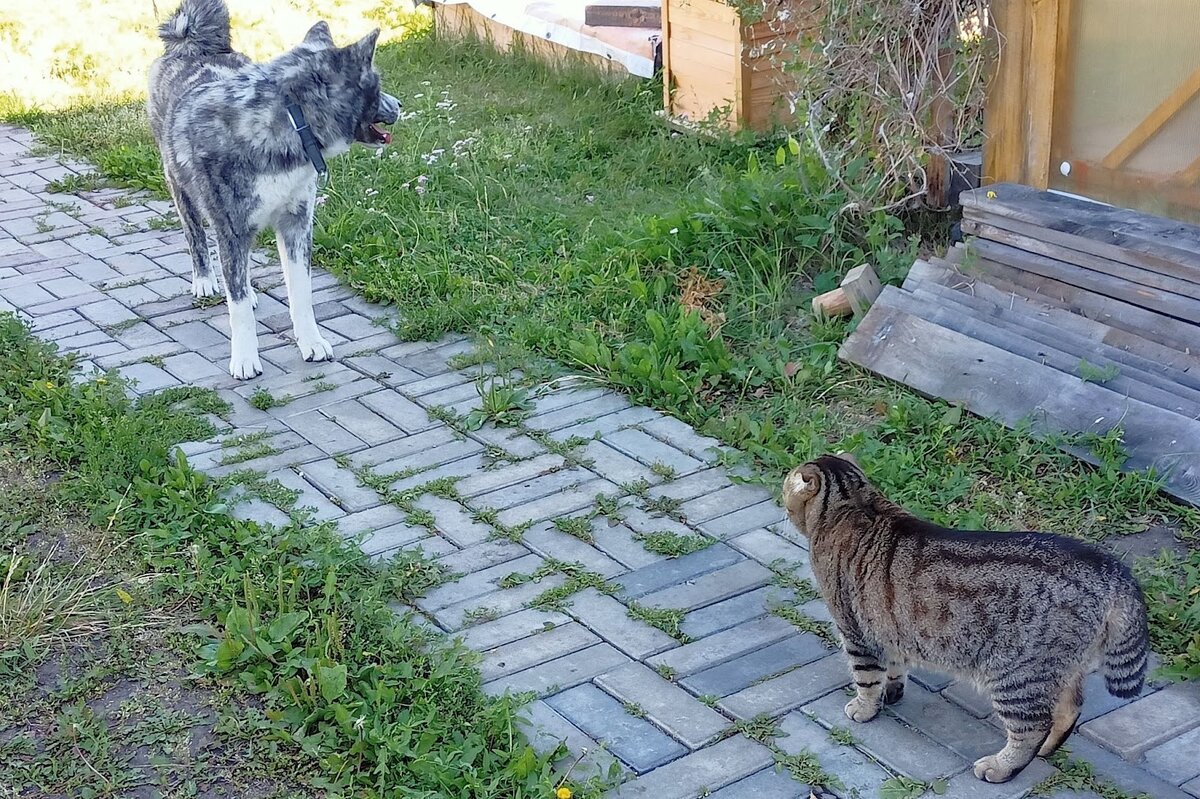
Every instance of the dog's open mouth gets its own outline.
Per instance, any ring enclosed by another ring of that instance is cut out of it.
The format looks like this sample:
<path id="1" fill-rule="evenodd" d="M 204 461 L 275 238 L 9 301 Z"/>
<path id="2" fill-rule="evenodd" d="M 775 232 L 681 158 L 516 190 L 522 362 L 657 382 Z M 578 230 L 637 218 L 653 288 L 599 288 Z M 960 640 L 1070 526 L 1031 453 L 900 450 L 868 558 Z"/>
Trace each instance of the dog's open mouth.
<path id="1" fill-rule="evenodd" d="M 367 128 L 367 134 L 369 138 L 369 143 L 385 145 L 390 144 L 392 140 L 392 136 L 390 132 L 382 128 L 379 123 L 372 123 Z"/>

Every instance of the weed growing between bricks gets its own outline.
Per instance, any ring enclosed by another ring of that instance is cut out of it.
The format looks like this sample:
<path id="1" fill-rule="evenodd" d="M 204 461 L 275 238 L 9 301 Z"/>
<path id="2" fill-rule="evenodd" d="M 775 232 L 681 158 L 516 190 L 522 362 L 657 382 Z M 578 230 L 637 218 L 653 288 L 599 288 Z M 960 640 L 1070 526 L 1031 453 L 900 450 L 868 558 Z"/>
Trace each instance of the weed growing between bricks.
<path id="1" fill-rule="evenodd" d="M 771 606 L 770 612 L 791 624 L 801 631 L 810 633 L 820 638 L 830 650 L 837 648 L 840 642 L 836 633 L 831 624 L 821 620 L 815 619 L 793 604 Z"/>
<path id="2" fill-rule="evenodd" d="M 649 607 L 632 600 L 627 607 L 627 612 L 630 618 L 642 621 L 664 632 L 683 644 L 691 643 L 691 639 L 681 631 L 681 626 L 684 620 L 685 612 L 679 609 Z"/>
<path id="3" fill-rule="evenodd" d="M 1147 793 L 1131 794 L 1096 776 L 1090 763 L 1070 757 L 1069 745 L 1059 750 L 1048 759 L 1058 772 L 1030 789 L 1033 796 L 1050 796 L 1064 790 L 1084 792 L 1092 792 L 1104 799 L 1152 799 Z"/>
<path id="4" fill-rule="evenodd" d="M 294 785 L 309 791 L 365 796 L 386 794 L 400 784 L 415 795 L 544 799 L 558 786 L 549 758 L 536 755 L 517 730 L 517 708 L 512 700 L 485 698 L 471 652 L 388 610 L 389 600 L 416 596 L 441 577 L 418 556 L 406 556 L 380 571 L 329 525 L 271 528 L 232 518 L 218 495 L 222 487 L 194 471 L 171 449 L 177 441 L 203 439 L 215 432 L 202 415 L 220 408 L 211 391 L 170 390 L 138 400 L 128 399 L 123 382 L 111 375 L 76 381 L 71 360 L 38 341 L 11 315 L 0 315 L 0 424 L 7 457 L 43 462 L 61 475 L 51 489 L 62 502 L 90 512 L 110 541 L 117 542 L 138 582 L 137 596 L 116 603 L 131 613 L 149 613 L 152 607 L 173 607 L 193 619 L 172 643 L 201 685 L 254 701 L 222 727 L 226 747 L 276 753 Z M 48 654 L 39 647 L 14 645 L 0 653 L 4 673 L 31 674 Z M 5 741 L 0 772 L 25 779 L 38 755 L 19 742 Z M 577 796 L 598 796 L 598 784 L 573 785 Z M 83 717 L 71 728 L 81 732 L 95 727 Z M 11 592 L 25 576 L 17 574 L 3 588 Z"/>

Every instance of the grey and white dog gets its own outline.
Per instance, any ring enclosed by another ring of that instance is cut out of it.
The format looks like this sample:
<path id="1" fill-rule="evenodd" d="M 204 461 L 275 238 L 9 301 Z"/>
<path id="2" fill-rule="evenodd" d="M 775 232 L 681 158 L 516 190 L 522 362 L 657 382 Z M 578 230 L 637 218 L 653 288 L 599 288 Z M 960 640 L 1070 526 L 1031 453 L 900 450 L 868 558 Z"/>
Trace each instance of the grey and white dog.
<path id="1" fill-rule="evenodd" d="M 389 143 L 392 136 L 378 126 L 396 122 L 402 107 L 397 99 L 381 91 L 379 74 L 372 64 L 379 30 L 346 47 L 335 46 L 327 23 L 316 23 L 298 46 L 268 63 L 255 63 L 231 49 L 229 12 L 223 0 L 183 0 L 181 7 L 158 29 L 166 50 L 151 68 L 148 108 L 152 130 L 161 154 L 167 183 L 179 213 L 193 261 L 193 295 L 204 298 L 220 291 L 209 261 L 204 223 L 212 229 L 222 270 L 231 328 L 230 374 L 242 380 L 261 374 L 254 310 L 257 301 L 249 279 L 249 255 L 257 234 L 267 227 L 275 231 L 286 284 L 294 337 L 305 360 L 332 359 L 332 347 L 318 330 L 312 305 L 310 268 L 313 217 L 319 175 L 326 170 L 325 159 L 347 151 L 354 141 L 376 148 Z"/>

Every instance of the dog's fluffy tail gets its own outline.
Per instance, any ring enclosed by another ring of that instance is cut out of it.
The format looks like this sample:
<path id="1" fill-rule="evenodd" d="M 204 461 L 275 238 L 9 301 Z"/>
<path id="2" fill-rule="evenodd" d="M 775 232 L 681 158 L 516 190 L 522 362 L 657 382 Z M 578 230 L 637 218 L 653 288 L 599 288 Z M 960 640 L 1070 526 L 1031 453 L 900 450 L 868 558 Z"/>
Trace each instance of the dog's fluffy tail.
<path id="1" fill-rule="evenodd" d="M 231 52 L 230 23 L 229 12 L 224 0 L 183 0 L 179 8 L 159 27 L 159 36 L 164 42 L 167 54 L 218 55 Z"/>

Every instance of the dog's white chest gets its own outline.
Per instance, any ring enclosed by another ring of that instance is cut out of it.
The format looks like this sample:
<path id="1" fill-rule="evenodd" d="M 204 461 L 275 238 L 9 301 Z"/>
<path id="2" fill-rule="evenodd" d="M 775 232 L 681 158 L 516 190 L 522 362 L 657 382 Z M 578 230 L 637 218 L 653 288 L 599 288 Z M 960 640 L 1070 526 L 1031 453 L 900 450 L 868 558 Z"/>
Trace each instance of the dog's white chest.
<path id="1" fill-rule="evenodd" d="M 271 227 L 282 213 L 298 210 L 306 202 L 312 199 L 315 193 L 316 175 L 310 164 L 295 169 L 259 177 L 255 180 L 254 190 L 257 206 L 250 216 L 251 224 L 258 228 Z"/>

